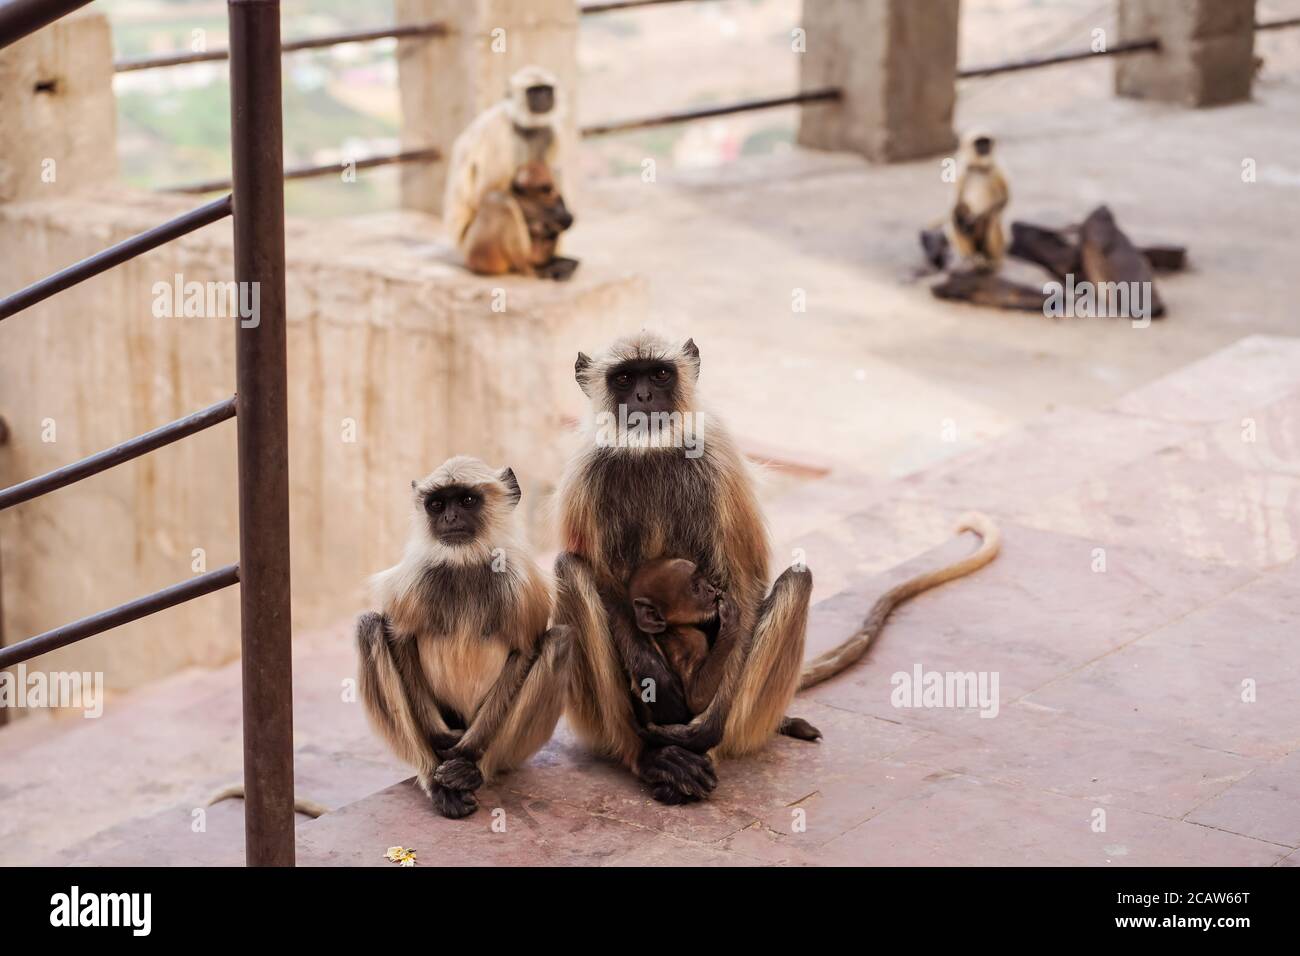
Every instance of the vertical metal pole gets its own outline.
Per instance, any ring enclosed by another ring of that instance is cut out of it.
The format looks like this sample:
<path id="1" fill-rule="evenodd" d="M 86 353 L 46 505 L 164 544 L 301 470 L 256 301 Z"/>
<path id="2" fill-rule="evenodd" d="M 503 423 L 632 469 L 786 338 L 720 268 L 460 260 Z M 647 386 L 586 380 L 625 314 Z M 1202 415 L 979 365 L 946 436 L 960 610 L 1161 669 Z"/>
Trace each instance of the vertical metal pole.
<path id="1" fill-rule="evenodd" d="M 257 315 L 236 319 L 237 398 L 246 860 L 250 866 L 294 865 L 293 777 L 287 413 L 280 13 L 278 0 L 228 0 L 229 15 L 235 272 L 243 303 L 258 302 Z"/>
<path id="2" fill-rule="evenodd" d="M 0 548 L 0 648 L 4 647 L 5 643 L 3 588 L 2 548 Z M 4 418 L 0 416 L 0 446 L 7 445 L 9 434 L 7 422 Z M 0 726 L 7 724 L 10 719 L 9 710 L 0 706 Z M 3 671 L 0 671 L 0 676 L 3 676 Z"/>

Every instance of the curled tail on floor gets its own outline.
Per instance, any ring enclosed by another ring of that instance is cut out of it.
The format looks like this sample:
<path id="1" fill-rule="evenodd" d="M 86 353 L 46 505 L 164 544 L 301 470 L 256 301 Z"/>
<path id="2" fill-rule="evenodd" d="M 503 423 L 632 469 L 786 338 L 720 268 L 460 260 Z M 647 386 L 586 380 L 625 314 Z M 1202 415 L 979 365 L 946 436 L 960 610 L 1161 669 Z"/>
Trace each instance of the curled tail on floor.
<path id="1" fill-rule="evenodd" d="M 301 798 L 295 797 L 294 806 L 295 812 L 303 814 L 314 819 L 319 817 L 329 812 L 329 808 L 320 803 L 309 798 Z M 246 795 L 244 784 L 233 784 L 219 790 L 206 801 L 206 806 L 211 806 L 228 799 L 244 799 Z"/>
<path id="2" fill-rule="evenodd" d="M 870 609 L 860 628 L 841 644 L 805 665 L 800 675 L 799 690 L 806 689 L 822 682 L 838 673 L 859 659 L 882 629 L 887 617 L 895 607 L 916 595 L 945 582 L 970 574 L 992 561 L 999 551 L 1001 540 L 1000 532 L 989 517 L 977 512 L 969 512 L 959 519 L 956 532 L 973 531 L 982 539 L 977 551 L 951 565 L 921 574 L 897 585 L 879 597 Z"/>

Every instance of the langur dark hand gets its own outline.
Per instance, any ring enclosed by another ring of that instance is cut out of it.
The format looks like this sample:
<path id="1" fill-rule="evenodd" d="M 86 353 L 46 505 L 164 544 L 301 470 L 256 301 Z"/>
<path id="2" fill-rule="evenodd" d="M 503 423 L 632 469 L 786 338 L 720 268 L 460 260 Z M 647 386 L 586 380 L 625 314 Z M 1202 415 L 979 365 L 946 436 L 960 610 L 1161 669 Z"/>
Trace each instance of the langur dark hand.
<path id="1" fill-rule="evenodd" d="M 689 752 L 674 745 L 645 751 L 638 762 L 638 773 L 642 780 L 650 784 L 655 798 L 663 803 L 682 803 L 703 799 L 717 787 L 717 777 L 709 757 Z"/>
<path id="2" fill-rule="evenodd" d="M 433 776 L 435 782 L 450 790 L 465 792 L 472 792 L 483 785 L 483 776 L 476 764 L 467 758 L 458 756 L 444 761 L 435 769 Z"/>
<path id="3" fill-rule="evenodd" d="M 434 732 L 429 735 L 430 745 L 440 760 L 447 760 L 457 756 L 454 749 L 466 732 L 462 729 L 449 729 L 446 733 Z"/>

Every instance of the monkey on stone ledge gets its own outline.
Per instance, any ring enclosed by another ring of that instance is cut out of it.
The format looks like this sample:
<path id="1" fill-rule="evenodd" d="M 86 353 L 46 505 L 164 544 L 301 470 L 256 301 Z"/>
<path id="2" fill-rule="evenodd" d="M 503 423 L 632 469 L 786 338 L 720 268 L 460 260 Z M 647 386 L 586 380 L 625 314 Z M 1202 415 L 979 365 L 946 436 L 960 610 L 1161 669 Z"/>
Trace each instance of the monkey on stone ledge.
<path id="1" fill-rule="evenodd" d="M 554 75 L 539 66 L 528 66 L 516 72 L 511 78 L 507 97 L 481 113 L 456 139 L 450 157 L 443 212 L 448 235 L 470 269 L 483 262 L 482 248 L 501 249 L 501 256 L 513 264 L 521 259 L 520 250 L 528 241 L 527 220 L 512 189 L 521 170 L 539 163 L 551 172 L 553 190 L 558 194 L 564 177 L 559 148 L 559 124 L 565 112 Z"/>

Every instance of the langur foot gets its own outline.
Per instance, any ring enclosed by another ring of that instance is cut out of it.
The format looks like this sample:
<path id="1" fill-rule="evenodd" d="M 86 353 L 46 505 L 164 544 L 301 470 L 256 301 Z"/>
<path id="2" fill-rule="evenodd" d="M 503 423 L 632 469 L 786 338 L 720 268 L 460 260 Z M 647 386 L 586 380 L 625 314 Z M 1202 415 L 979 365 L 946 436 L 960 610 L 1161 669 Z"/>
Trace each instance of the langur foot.
<path id="1" fill-rule="evenodd" d="M 466 817 L 475 812 L 478 807 L 477 801 L 472 792 L 448 789 L 435 781 L 430 788 L 431 801 L 435 810 L 443 816 L 452 819 L 458 819 Z"/>
<path id="2" fill-rule="evenodd" d="M 821 731 L 802 718 L 786 716 L 782 718 L 778 730 L 780 734 L 807 741 L 817 741 L 823 736 Z"/>
<path id="3" fill-rule="evenodd" d="M 639 762 L 638 773 L 641 779 L 652 786 L 652 792 L 658 801 L 669 803 L 703 799 L 717 787 L 717 777 L 710 759 L 704 755 L 695 754 L 674 745 L 644 752 Z M 682 799 L 664 799 L 670 790 Z"/>
<path id="4" fill-rule="evenodd" d="M 665 783 L 656 785 L 652 789 L 652 795 L 656 801 L 668 805 L 680 805 L 698 801 L 698 797 L 692 796 L 677 790 L 673 785 Z"/>
<path id="5" fill-rule="evenodd" d="M 447 789 L 467 793 L 478 789 L 484 782 L 483 775 L 474 762 L 462 756 L 457 756 L 443 761 L 435 770 L 433 776 L 435 783 Z"/>
<path id="6" fill-rule="evenodd" d="M 566 281 L 572 277 L 579 264 L 578 260 L 566 257 L 556 256 L 543 265 L 536 267 L 538 277 L 550 279 L 557 281 Z"/>

